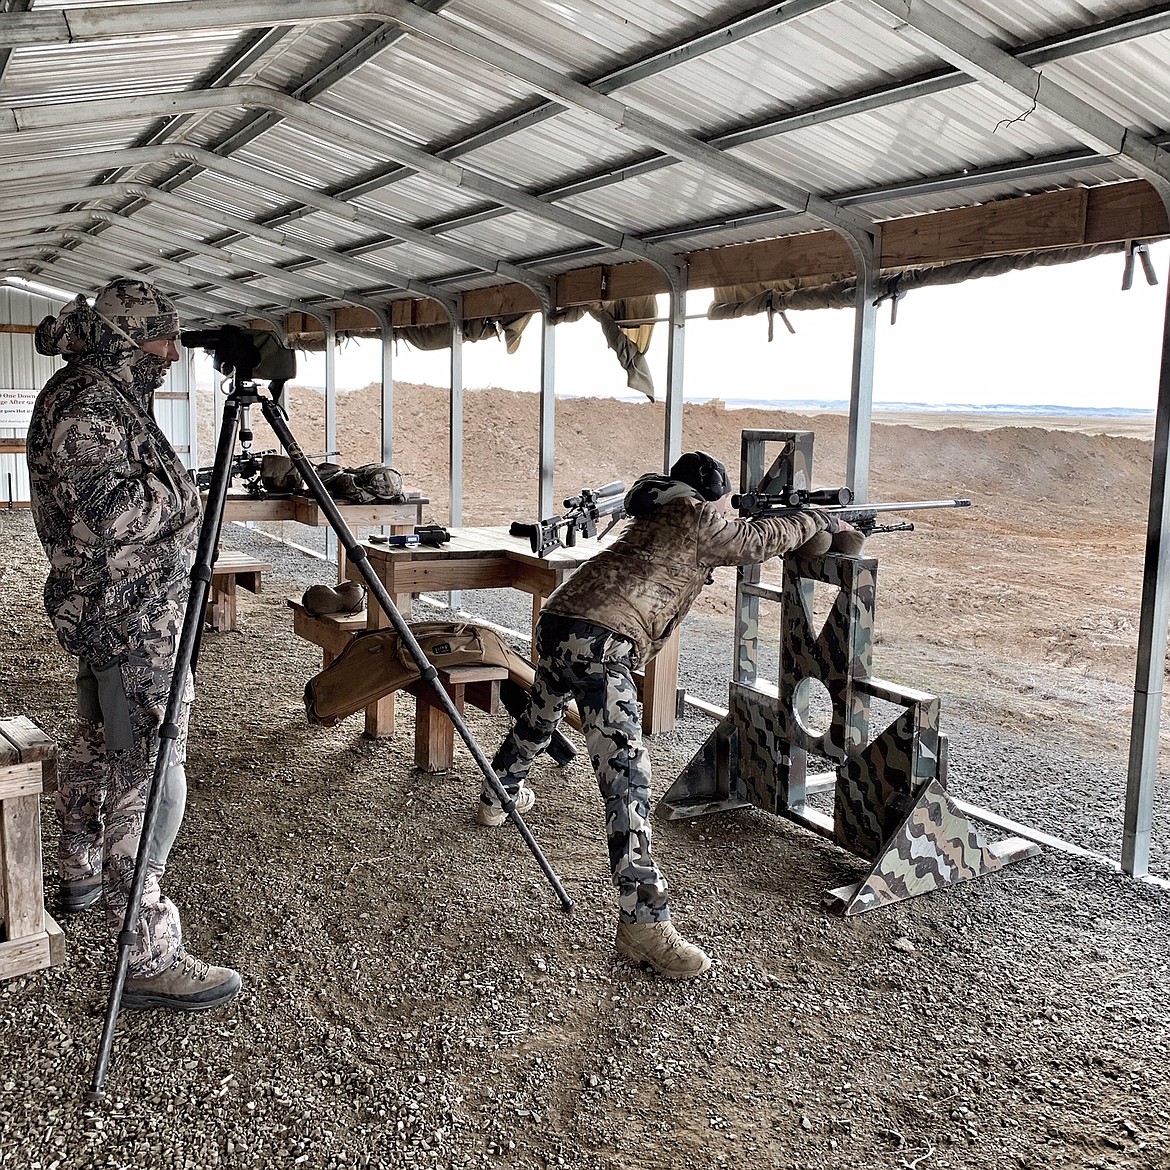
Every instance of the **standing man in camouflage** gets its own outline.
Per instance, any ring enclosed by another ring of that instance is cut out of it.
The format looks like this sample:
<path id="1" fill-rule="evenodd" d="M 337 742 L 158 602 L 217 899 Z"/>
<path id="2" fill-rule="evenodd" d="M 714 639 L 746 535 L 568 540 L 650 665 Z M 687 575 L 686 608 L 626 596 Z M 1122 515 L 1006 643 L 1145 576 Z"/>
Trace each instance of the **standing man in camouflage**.
<path id="1" fill-rule="evenodd" d="M 669 978 L 692 978 L 711 967 L 710 957 L 679 934 L 670 920 L 666 880 L 651 854 L 649 757 L 643 745 L 637 695 L 632 673 L 654 657 L 687 613 L 716 566 L 755 563 L 799 548 L 819 533 L 849 527 L 812 508 L 785 517 L 739 519 L 726 517 L 731 485 L 723 463 L 698 450 L 683 455 L 665 475 L 640 476 L 624 500 L 631 522 L 614 543 L 586 562 L 546 600 L 536 631 L 537 666 L 528 706 L 495 756 L 493 768 L 521 814 L 534 806 L 535 794 L 523 784 L 533 760 L 546 748 L 570 698 L 576 701 L 603 800 L 612 876 L 618 891 L 617 951 Z M 503 825 L 508 813 L 485 786 L 476 814 L 480 825 Z"/>
<path id="2" fill-rule="evenodd" d="M 63 648 L 78 659 L 77 694 L 79 722 L 75 739 L 61 761 L 58 790 L 60 909 L 80 913 L 104 897 L 108 922 L 116 931 L 124 920 L 183 620 L 200 521 L 200 501 L 194 482 L 153 417 L 152 398 L 178 355 L 179 318 L 173 303 L 151 285 L 136 279 L 116 279 L 100 291 L 91 308 L 81 294 L 60 313 L 41 322 L 34 340 L 39 353 L 66 359 L 38 396 L 26 438 L 33 517 L 50 563 L 44 603 Z M 229 1002 L 241 989 L 238 973 L 197 960 L 184 947 L 178 910 L 159 887 L 186 803 L 185 743 L 193 686 L 188 673 L 173 764 L 165 775 L 122 1007 L 198 1010 Z"/>

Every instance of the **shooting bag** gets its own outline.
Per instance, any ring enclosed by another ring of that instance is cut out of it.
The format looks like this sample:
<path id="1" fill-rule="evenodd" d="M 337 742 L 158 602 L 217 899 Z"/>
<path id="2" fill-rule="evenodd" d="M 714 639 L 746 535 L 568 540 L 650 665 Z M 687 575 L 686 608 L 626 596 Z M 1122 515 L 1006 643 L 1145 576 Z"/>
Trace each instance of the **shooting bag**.
<path id="1" fill-rule="evenodd" d="M 266 454 L 261 458 L 260 481 L 266 491 L 273 494 L 290 494 L 302 491 L 305 486 L 303 478 L 291 459 L 286 456 L 271 454 Z"/>
<path id="2" fill-rule="evenodd" d="M 309 680 L 304 691 L 308 723 L 330 727 L 385 695 L 418 681 L 422 675 L 410 652 L 393 628 L 357 632 L 342 653 L 326 668 Z M 487 664 L 507 668 L 511 676 L 528 690 L 533 679 L 533 667 L 509 647 L 493 630 L 471 623 L 423 622 L 411 623 L 409 628 L 431 664 L 440 669 L 458 666 Z"/>
<path id="3" fill-rule="evenodd" d="M 326 489 L 333 498 L 345 502 L 363 503 L 384 502 L 392 503 L 404 501 L 403 481 L 401 473 L 388 465 L 377 463 L 365 464 L 355 468 L 343 468 L 336 464 L 324 463 L 315 468 Z"/>

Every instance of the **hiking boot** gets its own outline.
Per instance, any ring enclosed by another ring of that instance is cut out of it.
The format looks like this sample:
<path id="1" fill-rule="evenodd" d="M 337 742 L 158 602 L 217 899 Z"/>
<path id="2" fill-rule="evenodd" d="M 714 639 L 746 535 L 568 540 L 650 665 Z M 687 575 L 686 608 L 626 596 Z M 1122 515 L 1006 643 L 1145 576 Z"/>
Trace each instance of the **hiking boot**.
<path id="1" fill-rule="evenodd" d="M 168 1009 L 175 1011 L 195 1011 L 211 1009 L 230 1002 L 241 990 L 241 979 L 237 972 L 228 968 L 213 966 L 199 960 L 184 950 L 169 970 L 149 978 L 126 979 L 121 1006 L 130 1010 Z"/>
<path id="2" fill-rule="evenodd" d="M 477 807 L 476 821 L 479 825 L 489 827 L 498 827 L 510 818 L 508 814 L 499 804 L 491 803 L 481 797 Z M 527 812 L 534 806 L 536 799 L 534 791 L 522 786 L 513 797 L 517 813 L 522 814 Z"/>
<path id="3" fill-rule="evenodd" d="M 61 880 L 58 897 L 58 908 L 62 913 L 69 914 L 82 912 L 97 903 L 102 898 L 102 881 L 100 875 L 91 878 L 72 880 Z"/>
<path id="4" fill-rule="evenodd" d="M 638 923 L 619 923 L 615 943 L 617 951 L 628 958 L 651 966 L 662 976 L 672 979 L 694 978 L 708 971 L 712 964 L 711 960 L 702 950 L 680 935 L 668 919 L 662 922 Z"/>

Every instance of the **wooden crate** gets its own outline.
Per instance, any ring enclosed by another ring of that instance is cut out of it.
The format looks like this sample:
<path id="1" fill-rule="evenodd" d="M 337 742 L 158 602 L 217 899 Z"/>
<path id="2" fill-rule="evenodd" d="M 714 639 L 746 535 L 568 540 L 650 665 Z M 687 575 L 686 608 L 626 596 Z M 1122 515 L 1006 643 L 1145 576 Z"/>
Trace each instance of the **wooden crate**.
<path id="1" fill-rule="evenodd" d="M 40 796 L 56 786 L 56 745 L 25 716 L 0 719 L 0 980 L 55 966 L 65 960 L 64 933 L 44 908 L 40 818 Z"/>

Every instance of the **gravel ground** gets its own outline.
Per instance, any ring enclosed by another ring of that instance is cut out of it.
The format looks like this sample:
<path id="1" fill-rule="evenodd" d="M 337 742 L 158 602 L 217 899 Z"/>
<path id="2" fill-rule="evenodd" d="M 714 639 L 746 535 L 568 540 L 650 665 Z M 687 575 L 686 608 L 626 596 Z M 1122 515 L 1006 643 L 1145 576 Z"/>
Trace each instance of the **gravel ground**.
<path id="1" fill-rule="evenodd" d="M 1113 1167 L 1159 1170 L 1170 1164 L 1170 1041 L 1164 1008 L 1170 950 L 1165 889 L 1123 879 L 1103 863 L 1052 850 L 994 876 L 849 921 L 824 914 L 822 892 L 861 875 L 862 863 L 790 823 L 753 810 L 654 825 L 678 925 L 718 959 L 711 976 L 671 986 L 617 959 L 599 803 L 587 760 L 533 770 L 539 801 L 527 821 L 577 906 L 566 916 L 512 830 L 481 830 L 471 820 L 479 777 L 461 744 L 453 771 L 433 777 L 412 770 L 410 701 L 393 738 L 364 740 L 359 717 L 327 730 L 306 726 L 300 692 L 319 665 L 316 649 L 292 638 L 284 598 L 332 576 L 329 566 L 233 526 L 226 542 L 274 562 L 261 596 L 243 595 L 240 631 L 205 638 L 190 753 L 188 813 L 166 878 L 195 954 L 239 967 L 245 990 L 233 1006 L 204 1015 L 124 1014 L 102 1105 L 84 1104 L 114 951 L 98 911 L 66 919 L 67 962 L 0 985 L 0 1167 L 40 1170 L 92 1167 L 584 1167 L 676 1166 L 864 1170 Z M 1124 762 L 1044 727 L 1023 736 L 980 718 L 977 695 L 943 696 L 956 794 L 1115 854 Z M 58 738 L 70 729 L 71 673 L 39 606 L 42 560 L 26 513 L 0 514 L 0 539 L 9 552 L 0 582 L 0 715 L 25 714 Z M 699 614 L 687 626 L 681 681 L 701 699 L 726 704 L 727 621 Z M 710 734 L 712 720 L 689 711 L 674 732 L 649 743 L 658 793 Z M 513 629 L 526 621 L 524 602 L 488 592 L 464 596 L 484 618 Z M 470 711 L 468 723 L 489 754 L 506 730 L 505 720 Z M 46 899 L 55 899 L 51 803 L 46 797 Z M 416 619 L 438 613 L 417 601 Z"/>

